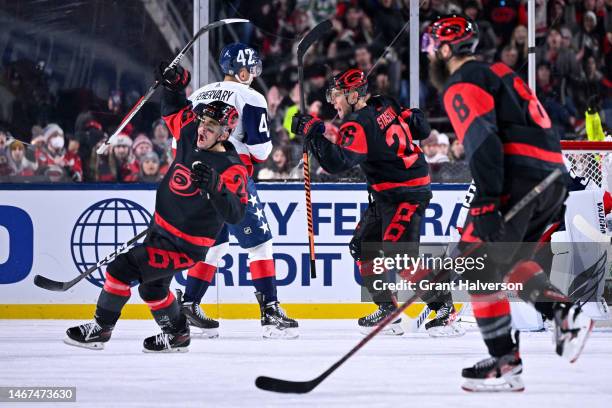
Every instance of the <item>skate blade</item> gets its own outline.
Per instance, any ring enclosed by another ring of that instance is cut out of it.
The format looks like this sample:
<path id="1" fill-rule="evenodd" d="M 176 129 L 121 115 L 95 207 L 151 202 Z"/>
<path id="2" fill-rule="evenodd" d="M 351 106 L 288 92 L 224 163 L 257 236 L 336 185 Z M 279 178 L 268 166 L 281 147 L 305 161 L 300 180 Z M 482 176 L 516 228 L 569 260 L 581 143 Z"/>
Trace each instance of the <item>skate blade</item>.
<path id="1" fill-rule="evenodd" d="M 141 350 L 145 353 L 185 353 L 189 351 L 188 346 L 184 346 L 182 347 L 178 347 L 160 350 L 151 350 L 144 348 Z"/>
<path id="2" fill-rule="evenodd" d="M 594 326 L 594 322 L 589 318 L 589 319 L 584 326 L 580 331 L 578 336 L 570 340 L 564 341 L 563 351 L 562 356 L 566 359 L 571 363 L 575 363 L 580 356 Z"/>
<path id="3" fill-rule="evenodd" d="M 65 344 L 77 347 L 84 348 L 92 350 L 103 350 L 104 348 L 104 342 L 100 342 L 82 343 L 72 339 L 68 337 L 67 337 L 62 340 Z"/>
<path id="4" fill-rule="evenodd" d="M 267 326 L 263 326 L 262 331 L 263 329 L 262 336 L 265 339 L 295 339 L 299 337 L 299 333 L 297 328 L 292 328 L 280 329 L 275 326 L 269 325 Z"/>
<path id="5" fill-rule="evenodd" d="M 380 334 L 385 335 L 389 335 L 400 336 L 404 334 L 405 332 L 400 322 L 390 324 L 382 330 L 381 329 Z M 370 334 L 371 330 L 372 332 L 376 326 L 370 327 L 359 326 L 359 330 L 361 334 L 366 335 Z"/>
<path id="6" fill-rule="evenodd" d="M 520 375 L 510 374 L 501 377 L 481 380 L 473 379 L 466 380 L 466 381 L 462 386 L 462 390 L 470 392 L 522 392 L 525 388 Z"/>
<path id="7" fill-rule="evenodd" d="M 446 338 L 459 337 L 465 335 L 466 331 L 459 323 L 454 323 L 449 325 L 443 326 L 434 327 L 427 330 L 426 331 L 429 336 L 433 338 L 439 338 L 448 337 Z"/>
<path id="8" fill-rule="evenodd" d="M 190 326 L 191 334 L 192 337 L 196 336 L 197 337 L 208 339 L 218 338 L 219 336 L 218 329 L 215 328 L 211 329 L 199 328 L 194 326 Z"/>

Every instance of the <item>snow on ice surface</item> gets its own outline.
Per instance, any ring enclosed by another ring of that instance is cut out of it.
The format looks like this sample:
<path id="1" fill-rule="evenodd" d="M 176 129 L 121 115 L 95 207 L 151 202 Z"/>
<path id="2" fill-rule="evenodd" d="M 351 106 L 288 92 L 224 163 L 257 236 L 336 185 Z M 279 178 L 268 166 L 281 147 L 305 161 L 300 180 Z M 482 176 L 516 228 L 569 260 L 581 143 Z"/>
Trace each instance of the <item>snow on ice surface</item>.
<path id="1" fill-rule="evenodd" d="M 101 352 L 67 346 L 62 341 L 65 329 L 77 322 L 46 320 L 0 320 L 0 386 L 77 386 L 77 404 L 21 403 L 20 407 L 62 406 L 95 407 L 240 407 L 398 407 L 491 408 L 572 407 L 595 408 L 612 406 L 612 330 L 600 329 L 594 332 L 580 360 L 572 366 L 554 354 L 550 333 L 522 333 L 521 343 L 526 389 L 524 393 L 478 394 L 461 391 L 460 369 L 485 357 L 485 348 L 478 332 L 471 328 L 463 338 L 432 339 L 423 334 L 376 338 L 308 395 L 284 395 L 261 391 L 255 387 L 254 380 L 259 374 L 294 380 L 308 380 L 318 375 L 360 340 L 353 320 L 300 320 L 301 337 L 297 340 L 262 340 L 258 321 L 221 320 L 221 338 L 215 339 L 193 338 L 189 353 L 145 354 L 141 351 L 142 339 L 159 331 L 153 321 L 119 320 L 112 339 Z"/>

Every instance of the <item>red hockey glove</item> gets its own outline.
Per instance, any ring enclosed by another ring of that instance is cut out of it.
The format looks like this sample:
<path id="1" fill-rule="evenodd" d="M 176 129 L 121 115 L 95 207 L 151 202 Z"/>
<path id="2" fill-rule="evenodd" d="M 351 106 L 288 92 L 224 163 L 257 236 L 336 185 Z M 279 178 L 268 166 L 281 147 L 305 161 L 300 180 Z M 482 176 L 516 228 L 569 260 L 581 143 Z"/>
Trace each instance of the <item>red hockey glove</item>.
<path id="1" fill-rule="evenodd" d="M 219 192 L 221 189 L 221 179 L 219 173 L 213 168 L 199 161 L 197 161 L 192 164 L 192 171 L 190 176 L 192 181 L 199 187 L 204 191 L 213 194 Z"/>
<path id="2" fill-rule="evenodd" d="M 156 71 L 155 76 L 157 81 L 161 82 L 162 85 L 168 89 L 176 92 L 184 90 L 188 85 L 190 81 L 191 77 L 189 71 L 181 67 L 180 65 L 176 67 L 165 72 L 166 68 L 170 64 L 164 61 L 160 63 Z"/>
<path id="3" fill-rule="evenodd" d="M 294 115 L 292 119 L 291 130 L 293 133 L 304 136 L 308 138 L 312 137 L 315 133 L 322 134 L 325 132 L 325 127 L 324 122 L 319 119 L 308 114 L 301 114 L 297 113 L 299 114 Z"/>
<path id="4" fill-rule="evenodd" d="M 478 197 L 473 200 L 470 206 L 469 214 L 471 215 L 474 225 L 474 235 L 484 241 L 491 242 L 498 241 L 504 232 L 504 224 L 503 217 L 499 209 L 499 199 L 491 197 Z"/>

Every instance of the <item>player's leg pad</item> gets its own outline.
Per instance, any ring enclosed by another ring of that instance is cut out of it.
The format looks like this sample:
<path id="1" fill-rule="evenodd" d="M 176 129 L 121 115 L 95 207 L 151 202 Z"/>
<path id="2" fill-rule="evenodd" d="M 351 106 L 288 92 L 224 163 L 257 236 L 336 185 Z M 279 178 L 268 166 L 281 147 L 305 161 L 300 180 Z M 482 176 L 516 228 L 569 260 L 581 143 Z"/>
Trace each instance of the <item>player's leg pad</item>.
<path id="1" fill-rule="evenodd" d="M 106 327 L 100 326 L 94 319 L 94 321 L 67 329 L 64 343 L 70 345 L 95 350 L 100 350 L 104 349 L 104 344 L 110 340 L 113 328 L 114 327 Z"/>
<path id="2" fill-rule="evenodd" d="M 568 360 L 572 364 L 578 359 L 593 328 L 594 323 L 582 310 L 578 305 L 572 305 L 565 303 L 556 305 L 554 312 L 554 317 L 555 327 L 553 333 L 553 340 L 556 346 L 556 350 L 557 354 Z"/>
<path id="3" fill-rule="evenodd" d="M 521 378 L 522 370 L 522 362 L 518 353 L 518 347 L 511 352 L 501 357 L 490 357 L 477 363 L 473 367 L 464 368 L 462 372 L 462 376 L 465 380 L 462 389 L 470 392 L 519 392 L 524 390 L 524 385 Z"/>
<path id="4" fill-rule="evenodd" d="M 358 319 L 358 324 L 360 333 L 367 335 L 384 319 L 395 310 L 395 306 L 391 303 L 383 303 L 379 305 L 377 310 L 370 314 Z M 380 333 L 386 335 L 404 335 L 404 330 L 402 326 L 402 320 L 400 316 L 399 318 L 388 324 Z"/>

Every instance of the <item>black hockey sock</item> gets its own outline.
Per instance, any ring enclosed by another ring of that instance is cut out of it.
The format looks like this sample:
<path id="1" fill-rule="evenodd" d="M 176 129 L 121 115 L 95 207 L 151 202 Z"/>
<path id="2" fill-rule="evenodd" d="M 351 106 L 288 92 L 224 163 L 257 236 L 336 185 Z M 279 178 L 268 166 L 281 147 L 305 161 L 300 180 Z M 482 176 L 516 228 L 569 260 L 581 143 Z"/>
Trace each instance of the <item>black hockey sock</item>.
<path id="1" fill-rule="evenodd" d="M 265 277 L 263 278 L 253 279 L 253 284 L 257 292 L 262 293 L 264 296 L 267 302 L 277 301 L 277 291 L 276 286 L 275 277 Z"/>
<path id="2" fill-rule="evenodd" d="M 379 306 L 384 304 L 395 303 L 395 298 L 392 292 L 388 289 L 380 289 L 382 284 L 383 283 L 388 282 L 384 273 L 379 275 L 370 275 L 362 276 L 363 284 L 368 291 L 371 297 L 373 302 Z"/>
<path id="3" fill-rule="evenodd" d="M 200 303 L 212 281 L 217 267 L 203 262 L 199 262 L 190 269 L 188 273 L 183 301 L 190 302 Z"/>
<path id="4" fill-rule="evenodd" d="M 107 272 L 104 286 L 98 298 L 95 316 L 96 321 L 102 326 L 108 327 L 110 326 L 114 326 L 119 319 L 122 309 L 128 301 L 131 295 L 130 285 L 115 278 Z"/>
<path id="5" fill-rule="evenodd" d="M 472 295 L 472 302 L 473 312 L 482 335 L 491 356 L 499 357 L 510 352 L 515 346 L 511 336 L 511 326 L 510 305 L 504 292 L 497 292 L 490 294 L 486 294 Z"/>
<path id="6" fill-rule="evenodd" d="M 155 320 L 164 333 L 174 333 L 185 328 L 185 316 L 180 313 L 180 309 L 175 297 L 170 291 L 164 299 L 155 301 L 146 301 L 147 305 L 148 305 Z"/>
<path id="7" fill-rule="evenodd" d="M 555 303 L 562 302 L 569 302 L 569 300 L 561 291 L 551 284 L 548 277 L 543 271 L 539 264 L 533 261 L 522 261 L 515 266 L 506 276 L 505 281 L 517 285 L 522 285 L 522 289 L 516 291 L 517 295 L 526 302 L 531 304 L 548 319 L 553 319 L 554 314 L 553 311 Z"/>
<path id="8" fill-rule="evenodd" d="M 429 306 L 430 310 L 437 311 L 443 306 L 448 303 L 452 303 L 452 295 L 449 291 L 444 292 L 440 291 L 430 291 L 423 294 L 420 298 Z"/>

